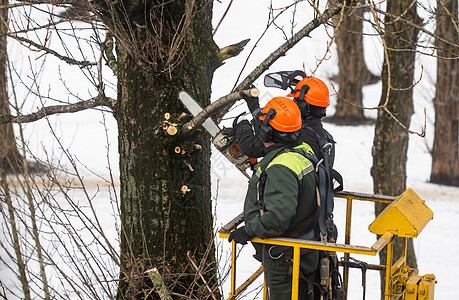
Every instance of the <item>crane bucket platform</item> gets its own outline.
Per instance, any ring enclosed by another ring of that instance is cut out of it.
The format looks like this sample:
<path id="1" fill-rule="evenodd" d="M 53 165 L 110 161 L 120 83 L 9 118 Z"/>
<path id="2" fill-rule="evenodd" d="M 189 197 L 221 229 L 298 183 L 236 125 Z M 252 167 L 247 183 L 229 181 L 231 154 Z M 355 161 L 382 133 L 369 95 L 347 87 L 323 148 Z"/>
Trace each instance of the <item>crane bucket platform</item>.
<path id="1" fill-rule="evenodd" d="M 339 192 L 335 194 L 335 198 L 346 199 L 346 220 L 344 244 L 278 237 L 269 239 L 251 238 L 252 242 L 266 244 L 288 246 L 293 248 L 292 300 L 298 299 L 300 249 L 304 248 L 344 253 L 344 262 L 349 262 L 350 253 L 374 256 L 380 252 L 383 248 L 387 249 L 386 265 L 378 265 L 366 264 L 367 268 L 386 272 L 384 300 L 403 299 L 433 299 L 435 282 L 435 276 L 431 274 L 422 276 L 418 275 L 418 270 L 410 268 L 406 264 L 408 238 L 417 238 L 422 230 L 433 217 L 433 213 L 425 203 L 410 187 L 404 193 L 397 197 L 350 192 Z M 352 205 L 354 200 L 376 202 L 389 204 L 386 208 L 369 226 L 369 230 L 374 233 L 380 235 L 379 239 L 371 246 L 350 245 L 352 214 Z M 231 289 L 227 300 L 234 299 L 239 295 L 254 281 L 263 273 L 263 266 L 254 272 L 240 287 L 236 288 L 236 244 L 233 240 L 232 249 Z M 243 213 L 242 213 L 220 229 L 219 233 L 220 238 L 228 238 L 229 234 L 243 222 Z M 349 269 L 354 265 L 345 263 L 339 265 L 342 266 L 344 299 L 347 299 Z M 393 252 L 395 235 L 401 237 L 403 241 L 402 255 L 394 263 Z M 263 299 L 266 299 L 266 285 L 263 292 Z"/>

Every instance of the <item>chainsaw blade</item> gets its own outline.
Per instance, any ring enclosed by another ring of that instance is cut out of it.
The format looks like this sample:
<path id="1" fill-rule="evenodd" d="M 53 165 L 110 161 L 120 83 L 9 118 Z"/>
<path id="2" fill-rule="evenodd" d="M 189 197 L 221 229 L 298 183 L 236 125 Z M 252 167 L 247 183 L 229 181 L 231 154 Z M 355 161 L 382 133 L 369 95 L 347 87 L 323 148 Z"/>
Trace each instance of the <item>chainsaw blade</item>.
<path id="1" fill-rule="evenodd" d="M 248 178 L 251 177 L 246 173 L 246 169 L 249 168 L 251 164 L 249 160 L 249 157 L 241 153 L 238 145 L 234 142 L 234 138 L 224 133 L 224 130 L 221 130 L 219 126 L 209 117 L 202 125 L 209 133 L 212 137 L 212 141 L 215 147 L 229 160 Z M 194 116 L 198 115 L 203 109 L 187 92 L 181 91 L 178 96 L 178 97 L 181 102 L 190 113 Z"/>

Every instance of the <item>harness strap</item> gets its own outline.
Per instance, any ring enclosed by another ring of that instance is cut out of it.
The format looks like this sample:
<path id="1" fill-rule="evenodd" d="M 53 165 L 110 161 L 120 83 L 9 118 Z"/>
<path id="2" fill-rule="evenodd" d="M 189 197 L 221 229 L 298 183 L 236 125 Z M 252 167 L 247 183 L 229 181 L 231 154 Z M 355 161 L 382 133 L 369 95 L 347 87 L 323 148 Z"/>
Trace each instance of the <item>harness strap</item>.
<path id="1" fill-rule="evenodd" d="M 330 194 L 330 184 L 328 180 L 329 176 L 327 168 L 323 167 L 320 167 L 321 162 L 315 156 L 308 153 L 302 150 L 298 149 L 291 150 L 302 155 L 312 162 L 315 167 L 316 171 L 316 187 L 319 195 L 318 199 L 320 200 L 319 205 L 320 214 L 319 215 L 318 221 L 320 233 L 324 236 L 328 235 L 327 234 L 327 229 L 326 220 L 332 216 L 333 206 L 333 198 Z M 322 188 L 321 185 L 326 184 Z"/>
<path id="2" fill-rule="evenodd" d="M 261 171 L 257 185 L 257 191 L 258 189 L 257 198 L 257 203 L 259 207 L 260 211 L 260 215 L 264 215 L 263 214 L 266 210 L 266 208 L 264 200 L 264 193 L 267 176 L 266 169 L 269 164 L 270 163 L 268 163 L 265 168 Z M 278 156 L 284 153 L 290 152 L 289 150 L 285 149 L 281 151 L 278 152 L 271 160 L 271 161 L 275 159 Z"/>
<path id="3" fill-rule="evenodd" d="M 320 149 L 321 152 L 324 159 L 324 163 L 329 170 L 331 179 L 335 181 L 338 185 L 335 189 L 334 187 L 334 192 L 342 191 L 343 189 L 343 179 L 340 173 L 331 167 L 329 165 L 329 158 L 331 150 L 332 149 L 324 149 L 325 146 L 330 143 L 333 145 L 335 142 L 329 132 L 324 129 L 323 129 L 326 136 L 327 137 L 323 137 L 318 134 L 311 126 L 306 126 L 302 127 L 308 130 L 314 134 L 319 143 Z"/>

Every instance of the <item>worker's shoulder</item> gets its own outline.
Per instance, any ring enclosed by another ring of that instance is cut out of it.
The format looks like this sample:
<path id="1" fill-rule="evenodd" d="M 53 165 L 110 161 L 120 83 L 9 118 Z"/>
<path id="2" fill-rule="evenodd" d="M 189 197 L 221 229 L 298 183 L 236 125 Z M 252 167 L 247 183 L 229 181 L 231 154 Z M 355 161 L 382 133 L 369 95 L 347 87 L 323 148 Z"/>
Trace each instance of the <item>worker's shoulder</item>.
<path id="1" fill-rule="evenodd" d="M 300 153 L 295 151 L 295 149 L 303 151 L 309 153 L 313 153 L 312 149 L 307 144 L 303 143 L 293 149 L 285 151 L 278 155 L 268 164 L 267 169 L 268 170 L 273 167 L 288 168 L 300 178 L 314 169 L 313 165 L 310 160 Z M 273 171 L 279 168 L 270 169 Z"/>

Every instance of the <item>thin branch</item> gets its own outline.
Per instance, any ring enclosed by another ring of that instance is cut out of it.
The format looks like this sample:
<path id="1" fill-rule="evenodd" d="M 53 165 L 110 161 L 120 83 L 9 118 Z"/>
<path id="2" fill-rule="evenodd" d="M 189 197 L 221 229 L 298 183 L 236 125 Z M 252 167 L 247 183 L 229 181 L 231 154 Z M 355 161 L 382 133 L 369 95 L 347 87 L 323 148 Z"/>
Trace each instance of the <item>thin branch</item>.
<path id="1" fill-rule="evenodd" d="M 189 250 L 187 253 L 187 256 L 189 260 L 204 283 L 206 287 L 211 294 L 211 295 L 214 300 L 218 300 L 217 299 L 214 294 L 212 290 L 208 284 L 206 280 L 202 274 L 199 268 L 196 263 L 193 259 Z"/>
<path id="2" fill-rule="evenodd" d="M 27 5 L 46 4 L 50 4 L 59 6 L 60 5 L 71 5 L 75 7 L 89 9 L 92 5 L 88 2 L 90 1 L 72 0 L 39 0 L 41 1 L 35 0 L 18 0 L 18 2 L 21 2 L 21 5 Z"/>
<path id="3" fill-rule="evenodd" d="M 387 107 L 388 106 L 384 106 L 383 108 L 385 112 L 389 114 L 391 118 L 393 118 L 395 122 L 409 133 L 411 134 L 415 134 L 421 137 L 425 137 L 426 131 L 426 108 L 424 108 L 424 124 L 422 128 L 421 129 L 421 133 L 414 131 L 411 130 L 398 119 Z"/>
<path id="4" fill-rule="evenodd" d="M 257 67 L 241 82 L 235 90 L 238 91 L 248 87 L 254 81 L 276 61 L 281 57 L 285 55 L 285 53 L 305 37 L 309 36 L 310 32 L 311 32 L 333 16 L 340 12 L 341 8 L 340 6 L 335 6 L 335 7 L 328 9 L 321 15 L 314 19 L 306 25 L 291 38 L 282 45 L 270 55 Z"/>
<path id="5" fill-rule="evenodd" d="M 13 245 L 16 255 L 17 262 L 16 263 L 18 267 L 20 275 L 19 278 L 22 288 L 24 294 L 24 298 L 27 300 L 31 299 L 30 287 L 27 278 L 27 268 L 23 258 L 23 254 L 21 250 L 18 230 L 15 217 L 15 209 L 10 193 L 9 188 L 7 185 L 6 175 L 2 166 L 0 166 L 0 170 L 1 174 L 0 183 L 4 193 L 4 201 L 7 205 L 9 214 L 9 220 L 11 227 L 14 243 L 13 241 Z"/>
<path id="6" fill-rule="evenodd" d="M 378 13 L 394 18 L 398 18 L 398 21 L 401 21 L 413 27 L 436 39 L 441 41 L 450 46 L 454 48 L 458 48 L 459 44 L 458 43 L 454 43 L 440 36 L 440 34 L 436 34 L 428 30 L 424 27 L 398 16 L 392 14 L 388 12 L 378 9 L 374 3 L 372 2 L 373 5 L 370 6 L 371 9 Z M 452 23 L 456 25 L 453 21 Z"/>
<path id="7" fill-rule="evenodd" d="M 302 39 L 307 36 L 308 36 L 311 31 L 318 27 L 333 16 L 339 13 L 341 9 L 341 6 L 335 6 L 328 9 L 321 15 L 314 19 L 306 25 L 299 31 L 270 55 L 248 75 L 235 89 L 236 92 L 241 91 L 249 87 L 251 83 L 252 83 L 278 59 L 283 56 L 290 49 Z M 225 106 L 221 111 L 216 117 L 217 120 L 220 120 L 228 111 L 231 107 Z"/>
<path id="8" fill-rule="evenodd" d="M 98 63 L 97 62 L 83 61 L 79 61 L 59 54 L 55 51 L 23 37 L 18 36 L 10 33 L 7 33 L 6 35 L 21 42 L 27 43 L 28 44 L 38 49 L 46 52 L 53 55 L 69 64 L 74 65 L 78 65 L 82 67 L 92 66 L 93 65 L 97 65 Z"/>
<path id="9" fill-rule="evenodd" d="M 205 122 L 205 120 L 214 114 L 218 110 L 225 106 L 234 104 L 237 100 L 242 99 L 244 95 L 251 97 L 258 97 L 260 92 L 257 88 L 249 89 L 237 92 L 234 92 L 222 97 L 215 101 L 204 109 L 198 114 L 190 121 L 183 125 L 182 132 L 185 133 L 200 125 Z"/>
<path id="10" fill-rule="evenodd" d="M 231 0 L 223 15 L 220 20 L 213 32 L 212 35 L 212 36 L 216 36 L 215 35 L 222 22 L 226 16 L 233 2 L 233 0 Z"/>
<path id="11" fill-rule="evenodd" d="M 390 97 L 390 92 L 392 88 L 391 80 L 392 81 L 390 62 L 389 56 L 388 49 L 384 35 L 384 31 L 383 30 L 376 12 L 376 4 L 372 1 L 370 1 L 370 5 L 369 6 L 374 20 L 377 26 L 377 30 L 379 34 L 383 46 L 385 59 L 384 61 L 387 65 L 387 89 L 384 104 L 379 106 L 379 108 L 386 107 Z"/>
<path id="12" fill-rule="evenodd" d="M 56 27 L 57 25 L 73 21 L 81 21 L 83 22 L 98 21 L 97 17 L 95 16 L 80 16 L 82 17 L 62 18 L 57 21 L 53 21 L 43 25 L 37 26 L 32 28 L 22 29 L 11 31 L 9 31 L 13 34 L 15 34 L 24 33 L 37 31 L 41 29 L 46 29 L 52 27 Z"/>
<path id="13" fill-rule="evenodd" d="M 0 124 L 13 123 L 27 123 L 35 121 L 51 115 L 62 113 L 71 113 L 81 111 L 83 110 L 100 106 L 105 106 L 113 109 L 116 100 L 109 98 L 105 98 L 98 96 L 89 100 L 81 101 L 73 104 L 65 105 L 60 105 L 45 107 L 42 108 L 36 112 L 26 115 L 19 116 L 5 115 L 0 115 Z"/>
<path id="14" fill-rule="evenodd" d="M 268 21 L 268 23 L 265 29 L 260 36 L 253 46 L 246 59 L 244 63 L 244 64 L 240 70 L 237 78 L 231 91 L 235 91 L 237 84 L 245 69 L 249 60 L 251 57 L 255 49 L 257 48 L 258 44 L 263 38 L 272 24 L 274 24 L 275 20 L 284 13 L 287 9 L 284 9 L 279 13 L 275 16 L 274 16 L 272 20 Z M 270 13 L 270 17 L 271 19 L 271 15 Z"/>

